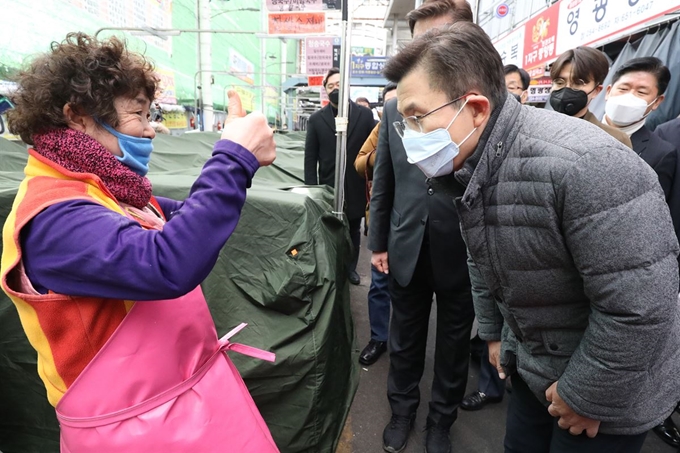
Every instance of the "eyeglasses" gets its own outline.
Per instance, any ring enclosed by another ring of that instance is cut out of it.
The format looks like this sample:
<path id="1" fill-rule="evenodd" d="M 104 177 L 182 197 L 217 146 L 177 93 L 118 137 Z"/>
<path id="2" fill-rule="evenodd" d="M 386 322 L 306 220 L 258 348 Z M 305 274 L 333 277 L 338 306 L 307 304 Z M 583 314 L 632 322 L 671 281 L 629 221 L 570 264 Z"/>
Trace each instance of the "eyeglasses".
<path id="1" fill-rule="evenodd" d="M 583 88 L 590 83 L 581 79 L 568 81 L 562 78 L 557 78 L 552 81 L 553 89 L 560 89 L 565 87 L 569 87 L 578 90 Z"/>
<path id="2" fill-rule="evenodd" d="M 418 116 L 409 116 L 400 121 L 393 122 L 393 126 L 400 137 L 403 138 L 406 129 L 408 129 L 422 133 L 424 132 L 422 128 L 421 121 L 426 117 L 458 101 L 467 95 L 463 95 L 442 105 L 422 115 Z"/>

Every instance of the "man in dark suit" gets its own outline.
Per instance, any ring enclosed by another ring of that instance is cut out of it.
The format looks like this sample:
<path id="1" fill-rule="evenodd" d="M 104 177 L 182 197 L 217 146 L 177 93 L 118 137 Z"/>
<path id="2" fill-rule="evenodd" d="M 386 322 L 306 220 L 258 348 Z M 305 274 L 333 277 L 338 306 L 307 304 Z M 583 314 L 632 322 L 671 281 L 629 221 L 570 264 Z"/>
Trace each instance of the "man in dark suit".
<path id="1" fill-rule="evenodd" d="M 615 73 L 610 84 L 607 88 L 604 122 L 624 132 L 630 136 L 634 151 L 655 170 L 659 177 L 659 181 L 668 201 L 675 177 L 678 152 L 674 145 L 654 135 L 645 125 L 646 117 L 663 102 L 665 92 L 670 80 L 670 72 L 657 57 L 642 57 L 632 59 L 623 64 Z"/>
<path id="2" fill-rule="evenodd" d="M 680 187 L 676 186 L 675 176 L 679 165 L 676 146 L 680 141 L 672 143 L 663 139 L 665 127 L 654 135 L 644 124 L 647 116 L 660 105 L 664 98 L 664 94 L 671 77 L 670 72 L 657 57 L 643 57 L 629 60 L 617 70 L 612 79 L 612 83 L 607 89 L 607 98 L 605 120 L 609 125 L 619 128 L 630 135 L 634 151 L 656 171 L 668 202 L 676 233 L 680 233 Z M 680 432 L 670 417 L 653 429 L 658 436 L 671 446 L 680 447 Z"/>
<path id="3" fill-rule="evenodd" d="M 338 113 L 340 77 L 338 68 L 331 68 L 324 79 L 324 87 L 329 97 L 330 103 L 310 116 L 307 126 L 305 145 L 305 159 L 304 163 L 305 185 L 325 184 L 333 187 L 335 183 L 336 139 L 335 119 Z M 350 101 L 349 110 L 345 176 L 345 211 L 348 217 L 350 234 L 354 249 L 354 254 L 348 270 L 349 282 L 357 286 L 361 281 L 356 269 L 360 245 L 360 227 L 366 203 L 365 181 L 354 169 L 353 164 L 363 144 L 369 136 L 374 126 L 373 115 L 369 109 Z"/>
<path id="4" fill-rule="evenodd" d="M 680 118 L 676 118 L 660 125 L 654 130 L 654 135 L 674 145 L 676 149 L 680 149 Z M 680 178 L 677 178 L 674 182 L 668 202 L 676 233 L 680 238 Z M 661 425 L 655 428 L 655 432 L 671 445 L 678 446 L 679 448 L 678 452 L 680 453 L 680 432 L 670 417 Z M 676 174 L 680 174 L 680 160 L 679 158 L 676 167 Z M 680 403 L 675 411 L 680 413 Z"/>
<path id="5" fill-rule="evenodd" d="M 390 362 L 388 381 L 388 398 L 393 415 L 383 434 L 383 448 L 389 452 L 399 452 L 405 448 L 420 399 L 419 385 L 424 369 L 428 327 L 433 295 L 436 294 L 437 308 L 434 378 L 427 422 L 426 453 L 449 453 L 451 448 L 449 432 L 466 389 L 470 344 L 470 334 L 474 315 L 467 262 L 467 253 L 459 228 L 459 223 L 452 198 L 431 186 L 418 168 L 408 162 L 402 141 L 392 124 L 402 119 L 396 108 L 396 99 L 385 104 L 380 128 L 370 209 L 369 249 L 373 251 L 372 264 L 380 271 L 389 274 L 389 287 L 392 304 L 392 314 L 388 343 Z M 469 3 L 450 0 L 428 1 L 407 15 L 414 37 L 430 29 L 463 20 L 472 21 L 472 15 Z"/>

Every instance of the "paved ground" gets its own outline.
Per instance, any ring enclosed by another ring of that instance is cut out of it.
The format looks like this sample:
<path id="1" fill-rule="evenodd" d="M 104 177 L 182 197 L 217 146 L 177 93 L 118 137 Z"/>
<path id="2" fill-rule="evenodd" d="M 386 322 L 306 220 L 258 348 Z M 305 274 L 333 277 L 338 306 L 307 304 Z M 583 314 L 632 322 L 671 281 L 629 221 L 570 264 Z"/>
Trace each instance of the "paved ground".
<path id="1" fill-rule="evenodd" d="M 388 357 L 384 354 L 378 362 L 369 367 L 362 367 L 360 383 L 341 442 L 336 453 L 382 453 L 382 431 L 391 416 L 386 396 L 386 381 L 388 366 Z M 507 408 L 507 397 L 502 403 L 488 406 L 481 411 L 473 412 L 460 411 L 458 420 L 451 430 L 453 453 L 503 453 L 502 442 L 504 434 L 505 412 Z M 351 288 L 351 301 L 359 347 L 363 348 L 368 341 L 370 335 L 366 302 L 366 297 L 370 282 L 369 251 L 362 249 L 358 271 L 361 277 L 361 285 Z M 422 401 L 417 416 L 416 425 L 404 453 L 424 452 L 424 435 L 423 431 L 427 414 L 427 404 L 432 376 L 434 341 L 434 325 L 431 321 L 431 329 L 429 338 L 424 377 L 421 382 L 421 395 Z M 675 453 L 676 451 L 659 440 L 655 434 L 649 433 L 642 453 Z M 478 365 L 473 363 L 469 372 L 468 391 L 474 391 L 478 376 Z M 680 423 L 680 418 L 676 418 L 676 423 Z"/>

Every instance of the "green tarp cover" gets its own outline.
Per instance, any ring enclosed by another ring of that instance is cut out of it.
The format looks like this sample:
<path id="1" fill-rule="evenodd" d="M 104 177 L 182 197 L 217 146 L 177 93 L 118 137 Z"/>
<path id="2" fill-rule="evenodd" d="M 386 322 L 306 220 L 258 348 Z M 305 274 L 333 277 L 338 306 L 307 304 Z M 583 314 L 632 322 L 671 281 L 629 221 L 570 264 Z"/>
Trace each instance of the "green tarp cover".
<path id="1" fill-rule="evenodd" d="M 344 264 L 349 261 L 351 244 L 346 223 L 331 215 L 333 196 L 328 187 L 303 187 L 302 161 L 304 134 L 277 135 L 277 158 L 274 165 L 259 170 L 248 195 L 238 226 L 222 251 L 214 269 L 202 286 L 220 336 L 243 321 L 249 326 L 235 337 L 234 341 L 276 352 L 275 365 L 230 352 L 282 452 L 334 452 L 358 383 L 358 365 Z M 58 427 L 53 409 L 47 402 L 44 387 L 36 372 L 36 354 L 26 339 L 13 303 L 0 291 L 0 450 L 4 453 L 58 453 Z M 194 133 L 179 137 L 157 136 L 149 174 L 155 194 L 178 199 L 184 199 L 219 135 L 211 133 Z M 25 147 L 0 139 L 0 224 L 4 224 L 23 174 L 26 157 Z"/>

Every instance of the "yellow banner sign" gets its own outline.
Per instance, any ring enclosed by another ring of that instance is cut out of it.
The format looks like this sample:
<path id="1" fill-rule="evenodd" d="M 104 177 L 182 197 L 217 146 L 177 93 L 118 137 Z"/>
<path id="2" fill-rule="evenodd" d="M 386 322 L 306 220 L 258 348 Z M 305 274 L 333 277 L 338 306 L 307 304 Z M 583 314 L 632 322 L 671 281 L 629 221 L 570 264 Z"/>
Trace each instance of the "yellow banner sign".
<path id="1" fill-rule="evenodd" d="M 242 106 L 246 111 L 251 112 L 254 110 L 255 98 L 255 93 L 241 86 L 235 86 L 234 89 L 240 97 Z"/>
<path id="2" fill-rule="evenodd" d="M 163 112 L 163 124 L 170 129 L 184 129 L 188 128 L 188 124 L 187 119 L 184 112 L 178 111 L 173 111 L 169 112 Z"/>

